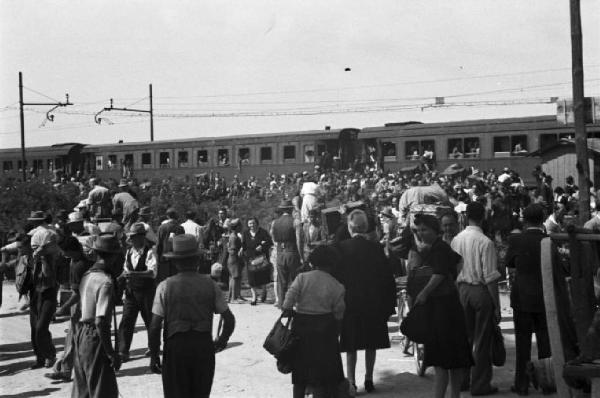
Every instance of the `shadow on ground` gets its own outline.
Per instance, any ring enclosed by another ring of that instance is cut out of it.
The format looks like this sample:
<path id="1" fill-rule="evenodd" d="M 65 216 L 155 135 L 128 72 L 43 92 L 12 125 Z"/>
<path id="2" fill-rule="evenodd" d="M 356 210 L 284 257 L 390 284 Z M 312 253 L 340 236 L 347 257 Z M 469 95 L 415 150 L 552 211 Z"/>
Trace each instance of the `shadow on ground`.
<path id="1" fill-rule="evenodd" d="M 47 396 L 56 391 L 60 390 L 60 388 L 44 388 L 46 389 L 35 391 L 31 391 L 15 394 L 6 395 L 2 395 L 3 398 L 21 398 L 36 397 Z"/>

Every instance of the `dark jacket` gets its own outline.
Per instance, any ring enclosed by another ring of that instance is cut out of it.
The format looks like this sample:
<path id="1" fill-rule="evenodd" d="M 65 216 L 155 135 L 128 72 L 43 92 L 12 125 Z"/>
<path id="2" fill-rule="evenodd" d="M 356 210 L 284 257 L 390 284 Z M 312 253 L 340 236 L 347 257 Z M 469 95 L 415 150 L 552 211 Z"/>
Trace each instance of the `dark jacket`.
<path id="1" fill-rule="evenodd" d="M 396 290 L 394 277 L 384 252 L 380 244 L 368 240 L 362 236 L 356 236 L 338 244 L 341 256 L 340 265 L 334 276 L 343 284 L 346 290 L 345 298 L 346 308 L 346 313 L 363 314 L 376 313 L 385 320 L 395 312 L 396 300 Z"/>
<path id="2" fill-rule="evenodd" d="M 515 269 L 515 276 L 511 291 L 511 307 L 516 310 L 525 312 L 544 313 L 545 311 L 542 283 L 540 246 L 543 238 L 547 236 L 544 232 L 539 229 L 527 229 L 523 233 L 519 234 L 510 235 L 508 239 L 508 250 L 506 256 L 506 261 L 507 267 Z"/>
<path id="3" fill-rule="evenodd" d="M 247 259 L 252 259 L 262 254 L 269 258 L 269 250 L 273 244 L 273 242 L 267 231 L 264 229 L 259 227 L 254 237 L 252 237 L 249 230 L 245 230 L 242 234 L 242 246 L 244 254 Z M 262 247 L 260 251 L 256 250 L 258 246 Z"/>

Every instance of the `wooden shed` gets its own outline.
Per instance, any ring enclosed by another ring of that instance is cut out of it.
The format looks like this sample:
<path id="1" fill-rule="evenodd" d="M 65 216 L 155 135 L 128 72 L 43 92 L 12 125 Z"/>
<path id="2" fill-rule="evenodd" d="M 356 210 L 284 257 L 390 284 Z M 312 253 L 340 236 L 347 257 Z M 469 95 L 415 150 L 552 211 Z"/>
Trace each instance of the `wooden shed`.
<path id="1" fill-rule="evenodd" d="M 553 145 L 531 154 L 533 156 L 540 156 L 542 161 L 542 168 L 543 172 L 552 177 L 555 185 L 561 186 L 565 184 L 565 180 L 567 176 L 573 176 L 577 185 L 579 185 L 578 174 L 576 167 L 577 162 L 575 148 L 575 142 L 571 139 L 561 139 Z M 590 171 L 590 178 L 596 187 L 600 186 L 600 138 L 588 138 L 588 159 Z"/>

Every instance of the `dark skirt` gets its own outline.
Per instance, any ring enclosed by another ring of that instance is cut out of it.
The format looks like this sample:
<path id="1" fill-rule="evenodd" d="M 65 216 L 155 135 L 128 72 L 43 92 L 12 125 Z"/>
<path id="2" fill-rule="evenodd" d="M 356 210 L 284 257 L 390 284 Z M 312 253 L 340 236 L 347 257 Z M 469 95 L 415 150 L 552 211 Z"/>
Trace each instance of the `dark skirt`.
<path id="1" fill-rule="evenodd" d="M 390 348 L 390 343 L 388 330 L 387 319 L 379 314 L 358 314 L 346 313 L 343 320 L 341 337 L 340 342 L 342 352 L 349 352 L 368 349 L 372 350 Z"/>
<path id="2" fill-rule="evenodd" d="M 465 368 L 473 365 L 473 361 L 471 351 L 471 346 L 469 345 L 464 312 L 460 302 L 457 290 L 455 290 L 446 295 L 434 297 L 429 297 L 425 304 L 430 312 L 431 316 L 431 321 L 432 341 L 425 344 L 424 365 L 448 369 Z"/>
<path id="3" fill-rule="evenodd" d="M 248 278 L 248 282 L 249 286 L 254 288 L 263 286 L 271 282 L 272 267 L 268 267 L 262 270 L 253 272 L 249 271 L 247 272 Z"/>
<path id="4" fill-rule="evenodd" d="M 344 376 L 338 340 L 336 321 L 332 314 L 314 315 L 301 314 L 295 313 L 292 323 L 292 331 L 300 338 L 292 363 L 292 383 L 296 384 L 317 386 L 337 384 L 344 380 Z"/>

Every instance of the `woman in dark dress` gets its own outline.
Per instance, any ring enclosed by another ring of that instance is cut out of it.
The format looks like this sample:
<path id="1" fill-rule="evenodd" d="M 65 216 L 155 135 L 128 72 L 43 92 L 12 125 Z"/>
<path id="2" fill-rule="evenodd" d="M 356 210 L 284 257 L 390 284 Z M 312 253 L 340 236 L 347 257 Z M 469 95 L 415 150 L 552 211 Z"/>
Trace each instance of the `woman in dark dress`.
<path id="1" fill-rule="evenodd" d="M 252 294 L 252 298 L 251 305 L 257 305 L 257 289 L 262 289 L 261 300 L 263 303 L 266 301 L 267 293 L 266 285 L 270 282 L 271 276 L 271 266 L 255 272 L 251 270 L 250 262 L 262 257 L 269 262 L 269 251 L 273 244 L 273 242 L 268 232 L 259 226 L 258 220 L 255 216 L 247 220 L 247 228 L 242 234 L 242 247 L 245 261 L 246 261 L 248 280 Z"/>
<path id="2" fill-rule="evenodd" d="M 389 336 L 387 322 L 390 316 L 395 312 L 396 300 L 396 286 L 392 271 L 382 247 L 379 243 L 367 239 L 367 234 L 369 230 L 368 218 L 363 210 L 355 210 L 348 215 L 348 228 L 351 238 L 340 242 L 337 246 L 340 252 L 341 260 L 339 269 L 335 276 L 344 286 L 346 290 L 345 298 L 346 308 L 343 319 L 340 343 L 341 351 L 346 352 L 347 366 L 347 377 L 351 385 L 352 394 L 356 392 L 356 373 L 357 351 L 365 350 L 365 379 L 364 386 L 367 393 L 375 390 L 373 375 L 376 358 L 376 350 L 390 347 Z"/>
<path id="3" fill-rule="evenodd" d="M 416 229 L 417 237 L 422 243 L 420 253 L 424 265 L 431 267 L 433 273 L 428 282 L 416 297 L 414 305 L 425 305 L 430 316 L 432 335 L 430 341 L 425 344 L 424 366 L 435 366 L 435 397 L 444 398 L 449 381 L 450 385 L 451 398 L 460 398 L 460 389 L 463 378 L 463 370 L 473 365 L 470 346 L 468 342 L 465 319 L 455 282 L 458 273 L 457 266 L 461 258 L 440 236 L 440 226 L 437 218 L 431 215 L 416 215 L 414 222 Z"/>

